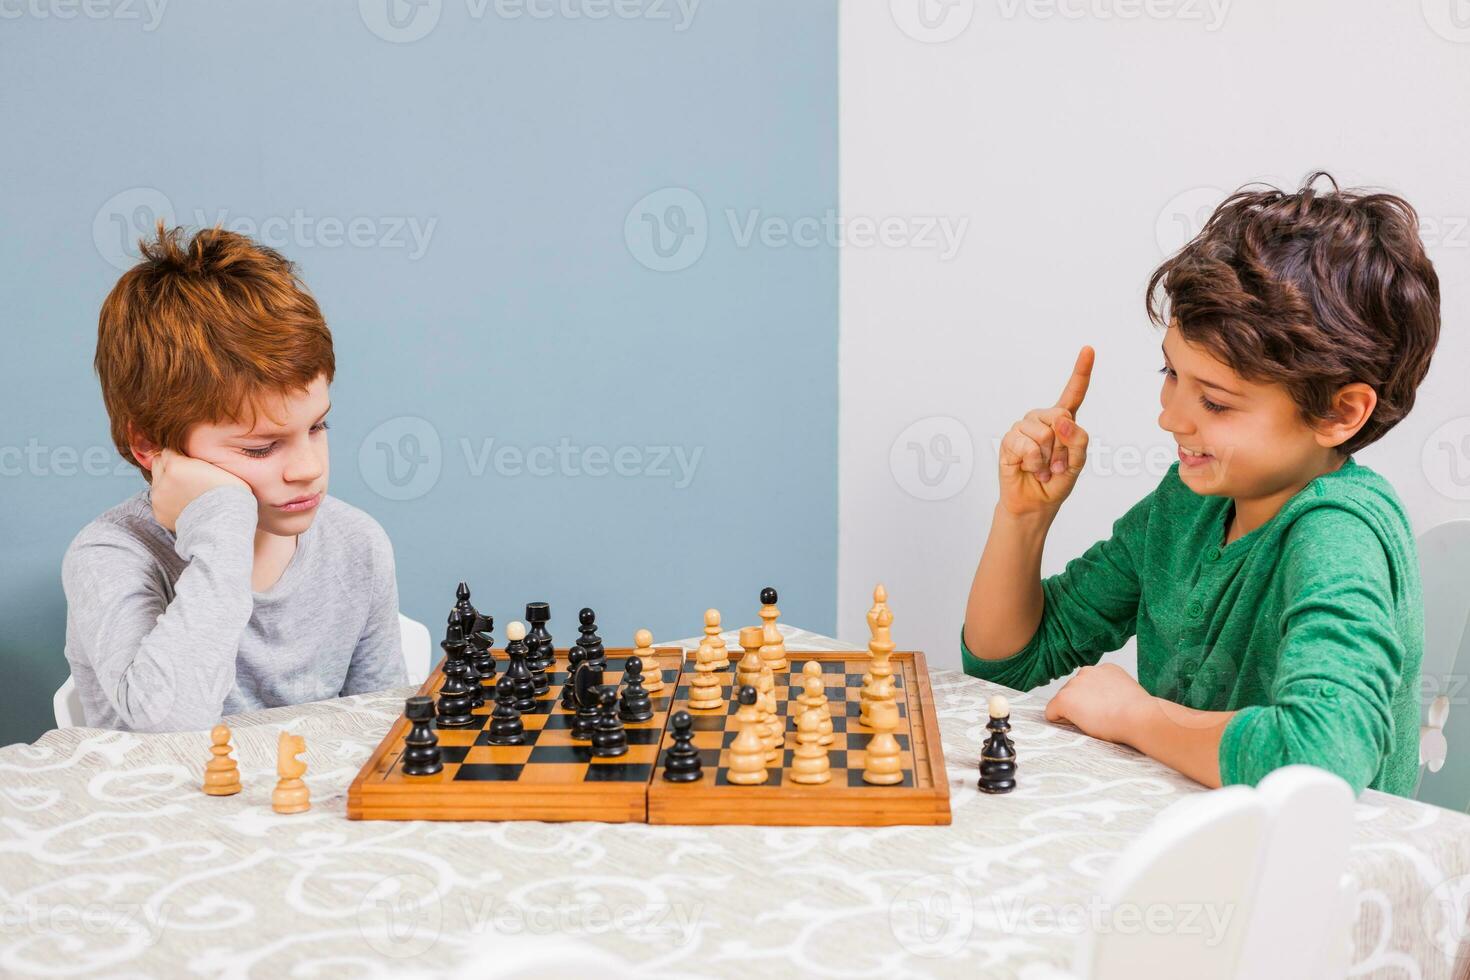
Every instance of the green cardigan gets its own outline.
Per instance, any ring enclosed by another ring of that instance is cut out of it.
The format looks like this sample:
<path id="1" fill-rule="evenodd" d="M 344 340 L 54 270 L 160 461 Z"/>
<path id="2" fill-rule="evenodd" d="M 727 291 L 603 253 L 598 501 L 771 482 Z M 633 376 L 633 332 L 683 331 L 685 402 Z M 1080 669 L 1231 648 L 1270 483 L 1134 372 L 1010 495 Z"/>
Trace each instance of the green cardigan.
<path id="1" fill-rule="evenodd" d="M 1336 471 L 1313 480 L 1266 523 L 1227 545 L 1222 544 L 1233 505 L 1229 497 L 1198 496 L 1179 480 L 1176 463 L 1157 488 L 1115 523 L 1112 538 L 1097 543 L 1055 576 L 1043 580 L 1044 614 L 1028 646 L 1004 660 L 979 660 L 961 643 L 965 672 L 1024 692 L 1096 661 L 1137 634 L 1138 680 L 1149 693 L 1196 709 L 1237 712 L 1224 729 L 1218 759 L 1223 784 L 1252 784 L 1277 767 L 1303 762 L 1337 773 L 1359 793 L 1365 787 L 1408 796 L 1417 782 L 1420 710 L 1418 692 L 1423 639 L 1423 607 L 1415 543 L 1403 507 L 1383 477 L 1350 458 Z"/>

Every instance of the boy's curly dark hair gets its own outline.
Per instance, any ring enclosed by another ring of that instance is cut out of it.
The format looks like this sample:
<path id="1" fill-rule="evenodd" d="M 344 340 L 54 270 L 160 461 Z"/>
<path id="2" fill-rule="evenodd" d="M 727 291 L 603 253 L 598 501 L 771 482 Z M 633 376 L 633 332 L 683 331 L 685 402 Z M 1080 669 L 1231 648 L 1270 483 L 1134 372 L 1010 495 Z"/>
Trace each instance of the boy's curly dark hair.
<path id="1" fill-rule="evenodd" d="M 1379 439 L 1410 411 L 1441 331 L 1439 279 L 1422 246 L 1415 209 L 1393 194 L 1340 189 L 1330 175 L 1319 171 L 1308 176 L 1298 191 L 1240 189 L 1217 207 L 1200 233 L 1152 274 L 1146 296 L 1147 315 L 1161 327 L 1175 321 L 1187 341 L 1204 347 L 1246 379 L 1284 384 L 1308 423 L 1330 419 L 1333 394 L 1343 385 L 1363 381 L 1377 392 L 1377 405 L 1367 423 L 1338 450 L 1348 454 Z M 1325 176 L 1332 191 L 1319 193 L 1312 185 Z"/>

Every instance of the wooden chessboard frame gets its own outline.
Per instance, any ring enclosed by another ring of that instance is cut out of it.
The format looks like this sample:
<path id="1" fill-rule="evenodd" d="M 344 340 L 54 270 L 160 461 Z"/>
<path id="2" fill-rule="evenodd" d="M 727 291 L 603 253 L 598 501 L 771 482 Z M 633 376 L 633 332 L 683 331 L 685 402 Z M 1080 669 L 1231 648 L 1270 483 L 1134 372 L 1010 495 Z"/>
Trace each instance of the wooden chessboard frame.
<path id="1" fill-rule="evenodd" d="M 350 819 L 513 820 L 631 822 L 692 825 L 857 826 L 946 825 L 951 822 L 948 783 L 926 662 L 922 651 L 894 651 L 891 661 L 902 683 L 897 692 L 905 706 L 897 735 L 906 736 L 905 765 L 912 764 L 913 784 L 900 787 L 846 784 L 800 785 L 783 778 L 778 785 L 735 786 L 714 784 L 717 766 L 706 763 L 704 778 L 694 783 L 670 783 L 662 778 L 662 753 L 673 742 L 667 719 L 686 704 L 682 694 L 695 667 L 678 646 L 654 648 L 665 679 L 665 691 L 655 697 L 655 716 L 648 722 L 627 724 L 627 730 L 655 729 L 661 734 L 648 746 L 629 746 L 636 761 L 641 750 L 650 749 L 651 771 L 647 779 L 632 781 L 538 783 L 498 780 L 480 783 L 453 779 L 450 767 L 436 776 L 406 777 L 396 770 L 410 722 L 398 717 L 348 788 L 347 814 Z M 849 663 L 848 672 L 867 670 L 867 651 L 788 651 L 789 660 Z M 731 667 L 720 675 L 727 697 L 733 685 L 739 649 L 731 649 Z M 431 696 L 443 683 L 442 669 L 436 669 L 418 691 Z M 558 649 L 552 672 L 566 672 L 568 652 Z M 629 648 L 607 649 L 609 661 L 634 655 Z M 787 726 L 786 757 L 795 746 L 794 726 Z M 441 742 L 462 738 L 455 729 L 440 730 Z M 863 737 L 872 731 L 852 720 L 852 736 Z M 832 749 L 843 748 L 844 733 L 838 732 Z M 648 651 L 640 651 L 648 674 Z M 848 769 L 856 763 L 848 746 Z M 503 671 L 505 652 L 496 650 Z M 785 709 L 788 699 L 779 696 L 779 707 Z M 733 706 L 726 717 L 733 726 Z M 782 776 L 790 775 L 783 759 Z M 712 713 L 690 712 L 698 718 Z"/>

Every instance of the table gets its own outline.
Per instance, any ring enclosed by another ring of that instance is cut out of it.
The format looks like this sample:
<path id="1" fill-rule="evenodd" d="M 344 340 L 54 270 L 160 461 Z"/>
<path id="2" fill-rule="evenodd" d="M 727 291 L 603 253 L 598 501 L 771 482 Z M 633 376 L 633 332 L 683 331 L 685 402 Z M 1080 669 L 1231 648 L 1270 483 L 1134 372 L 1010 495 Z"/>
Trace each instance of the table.
<path id="1" fill-rule="evenodd" d="M 931 672 L 952 788 L 953 825 L 943 827 L 835 828 L 671 827 L 585 823 L 455 823 L 350 821 L 344 817 L 345 789 L 401 707 L 410 688 L 238 715 L 230 720 L 245 791 L 234 797 L 208 798 L 199 791 L 208 733 L 141 735 L 76 728 L 49 732 L 34 744 L 0 748 L 0 974 L 249 977 L 426 975 L 465 968 L 477 959 L 524 977 L 575 975 L 714 976 L 803 971 L 812 976 L 897 978 L 909 976 L 1052 977 L 1069 965 L 1078 934 L 1101 913 L 1092 897 L 1109 863 L 1166 806 L 1203 788 L 1138 753 L 1043 721 L 1044 697 L 1014 693 L 947 669 Z M 1470 817 L 1368 790 L 1359 800 L 1351 870 L 1362 892 L 1355 925 L 1354 976 L 1448 978 L 1470 976 L 1470 946 L 1464 942 L 1470 879 Z M 986 797 L 974 788 L 986 701 L 997 690 L 1010 696 L 1021 786 L 1008 796 Z M 307 737 L 311 811 L 281 817 L 270 810 L 277 734 L 284 726 Z M 790 649 L 853 649 L 832 639 L 783 625 Z"/>

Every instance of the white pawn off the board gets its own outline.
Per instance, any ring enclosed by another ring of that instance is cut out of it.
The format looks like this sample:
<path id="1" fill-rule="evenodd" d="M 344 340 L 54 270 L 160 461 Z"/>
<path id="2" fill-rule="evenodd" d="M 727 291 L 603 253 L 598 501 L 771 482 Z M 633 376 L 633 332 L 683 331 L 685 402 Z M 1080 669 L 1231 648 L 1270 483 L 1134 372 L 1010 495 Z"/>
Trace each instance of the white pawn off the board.
<path id="1" fill-rule="evenodd" d="M 237 762 L 231 757 L 230 730 L 225 724 L 219 724 L 212 729 L 210 751 L 212 755 L 205 767 L 202 789 L 205 794 L 213 796 L 227 796 L 239 793 L 242 789 Z"/>

